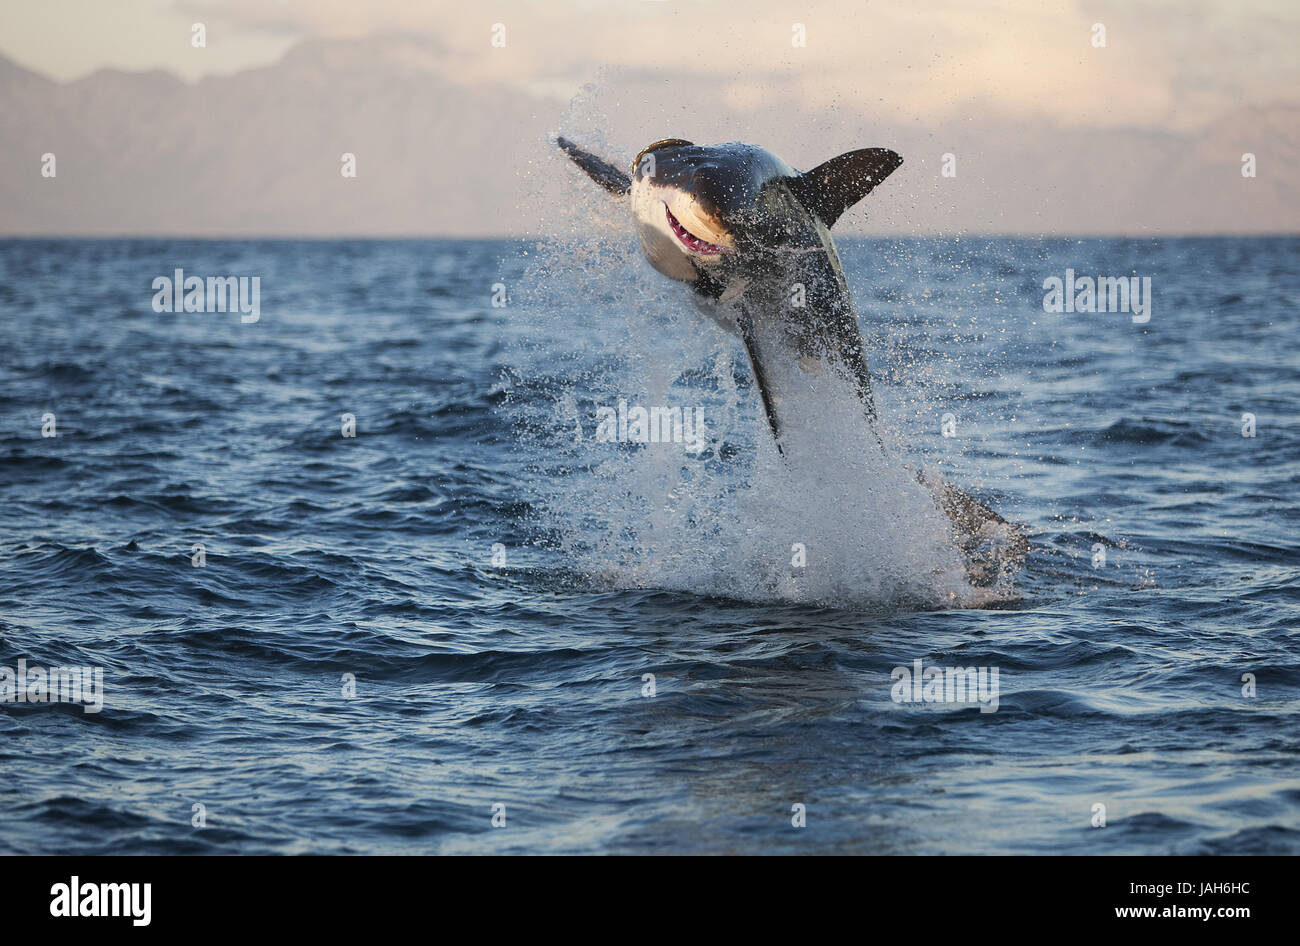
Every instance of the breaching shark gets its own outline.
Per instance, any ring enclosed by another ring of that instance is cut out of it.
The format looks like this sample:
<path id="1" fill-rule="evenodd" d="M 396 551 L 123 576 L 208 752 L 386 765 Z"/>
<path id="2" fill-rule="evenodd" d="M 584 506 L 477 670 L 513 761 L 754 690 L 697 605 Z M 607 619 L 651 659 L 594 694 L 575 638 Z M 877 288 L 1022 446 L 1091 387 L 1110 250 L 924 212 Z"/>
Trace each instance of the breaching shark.
<path id="1" fill-rule="evenodd" d="M 805 372 L 819 373 L 828 365 L 855 389 L 875 439 L 885 448 L 877 429 L 877 413 L 863 340 L 845 276 L 830 230 L 843 213 L 872 191 L 904 162 L 898 153 L 882 147 L 850 151 L 802 173 L 763 148 L 737 142 L 705 147 L 676 138 L 659 140 L 642 149 L 631 164 L 631 175 L 561 136 L 556 143 L 592 179 L 617 198 L 628 200 L 642 249 L 650 264 L 664 276 L 689 284 L 700 307 L 718 323 L 739 335 L 746 350 L 769 428 L 781 452 L 783 393 L 778 380 L 792 361 Z M 1024 532 L 963 491 L 932 473 L 916 474 L 951 521 L 973 585 L 988 585 L 997 579 L 1007 549 L 1018 560 L 1029 547 Z M 989 544 L 1004 552 L 990 557 Z"/>

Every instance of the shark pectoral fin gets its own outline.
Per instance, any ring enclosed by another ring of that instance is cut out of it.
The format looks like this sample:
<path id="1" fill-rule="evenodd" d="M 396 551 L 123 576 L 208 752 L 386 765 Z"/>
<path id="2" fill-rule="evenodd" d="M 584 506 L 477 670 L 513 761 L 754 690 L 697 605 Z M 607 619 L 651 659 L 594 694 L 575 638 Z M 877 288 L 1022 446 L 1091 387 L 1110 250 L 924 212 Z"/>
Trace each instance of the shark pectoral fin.
<path id="1" fill-rule="evenodd" d="M 630 193 L 631 181 L 627 174 L 600 158 L 580 148 L 562 136 L 556 138 L 556 144 L 590 177 L 598 184 L 615 196 L 626 196 Z"/>
<path id="2" fill-rule="evenodd" d="M 800 202 L 829 228 L 836 222 L 845 210 L 857 203 L 898 167 L 902 164 L 902 157 L 892 150 L 880 148 L 871 148 L 849 152 L 832 159 L 801 175 L 788 179 L 789 186 Z"/>
<path id="3" fill-rule="evenodd" d="M 764 409 L 778 452 L 783 453 L 780 443 L 780 428 L 775 409 L 774 401 L 770 388 L 753 322 L 749 313 L 742 308 L 737 316 L 736 324 L 748 355 L 755 382 L 759 390 Z"/>

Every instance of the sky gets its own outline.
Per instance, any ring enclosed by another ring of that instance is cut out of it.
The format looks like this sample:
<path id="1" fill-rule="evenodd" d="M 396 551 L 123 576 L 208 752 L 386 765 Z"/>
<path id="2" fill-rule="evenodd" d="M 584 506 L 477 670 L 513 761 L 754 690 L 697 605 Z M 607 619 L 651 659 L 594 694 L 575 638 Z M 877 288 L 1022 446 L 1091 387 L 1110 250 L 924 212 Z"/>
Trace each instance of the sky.
<path id="1" fill-rule="evenodd" d="M 427 36 L 430 50 L 460 82 L 505 81 L 532 90 L 571 95 L 605 66 L 691 77 L 736 109 L 761 110 L 773 82 L 788 86 L 809 109 L 885 101 L 898 115 L 929 123 L 959 121 L 966 110 L 1004 114 L 1015 121 L 1047 118 L 1062 126 L 1194 129 L 1235 106 L 1295 103 L 1300 85 L 1300 4 L 1292 0 L 930 0 L 924 3 L 869 0 L 496 0 L 490 3 L 437 0 L 41 0 L 0 5 L 0 53 L 29 69 L 65 82 L 107 67 L 131 71 L 164 70 L 190 81 L 273 63 L 301 41 L 317 38 L 353 38 L 398 32 Z M 191 27 L 200 21 L 206 27 L 207 47 L 191 46 Z M 489 43 L 495 24 L 505 26 L 505 47 Z M 803 24 L 807 46 L 792 45 L 795 24 Z M 1096 24 L 1105 28 L 1105 47 L 1093 46 Z"/>
<path id="2" fill-rule="evenodd" d="M 560 133 L 618 162 L 663 137 L 753 142 L 804 170 L 855 147 L 891 147 L 905 157 L 903 166 L 839 225 L 841 233 L 1185 234 L 1300 233 L 1300 0 L 455 0 L 15 0 L 0 3 L 0 54 L 23 69 L 0 68 L 0 234 L 368 235 L 529 236 L 588 223 L 550 218 L 585 187 L 550 141 Z M 58 153 L 59 173 L 33 188 L 44 155 Z M 363 172 L 342 178 L 340 155 L 355 152 Z M 194 24 L 202 24 L 205 46 L 193 44 Z"/>

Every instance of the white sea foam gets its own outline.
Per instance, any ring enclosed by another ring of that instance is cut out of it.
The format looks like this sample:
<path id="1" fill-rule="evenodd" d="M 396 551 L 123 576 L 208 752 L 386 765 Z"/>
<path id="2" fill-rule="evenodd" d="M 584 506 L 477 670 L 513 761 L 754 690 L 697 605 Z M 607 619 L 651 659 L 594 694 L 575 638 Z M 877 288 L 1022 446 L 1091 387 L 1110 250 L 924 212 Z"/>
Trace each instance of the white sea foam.
<path id="1" fill-rule="evenodd" d="M 669 589 L 755 601 L 784 601 L 844 607 L 939 607 L 965 604 L 973 594 L 948 521 L 919 484 L 900 444 L 879 445 L 850 386 L 832 372 L 806 376 L 791 364 L 789 383 L 798 389 L 781 404 L 784 456 L 776 451 L 753 385 L 735 383 L 750 370 L 740 343 L 697 311 L 686 287 L 667 283 L 643 261 L 615 201 L 602 206 L 574 205 L 562 240 L 541 245 L 511 314 L 517 340 L 514 365 L 527 384 L 510 402 L 532 462 L 547 472 L 543 523 L 575 570 L 605 587 Z M 706 449 L 694 454 L 673 443 L 629 444 L 596 441 L 596 409 L 618 398 L 647 405 L 704 407 Z"/>
<path id="2" fill-rule="evenodd" d="M 699 312 L 686 285 L 667 282 L 640 255 L 626 206 L 591 184 L 555 149 L 529 174 L 572 176 L 572 202 L 537 207 L 539 230 L 550 238 L 535 247 L 524 286 L 513 287 L 509 319 L 516 390 L 508 402 L 528 462 L 540 471 L 543 495 L 530 497 L 541 512 L 537 523 L 575 572 L 606 588 L 664 588 L 762 602 L 794 602 L 869 609 L 962 606 L 989 600 L 989 590 L 972 588 L 948 520 L 916 478 L 915 444 L 895 435 L 891 416 L 913 421 L 934 408 L 923 374 L 878 399 L 883 450 L 849 384 L 830 371 L 812 377 L 789 365 L 789 393 L 781 405 L 783 455 L 775 449 L 741 343 Z M 695 453 L 675 443 L 606 442 L 595 437 L 598 410 L 623 398 L 630 404 L 703 409 L 706 447 Z M 572 107 L 570 119 L 585 132 L 569 136 L 616 161 L 623 150 L 604 141 L 597 130 L 608 123 L 582 95 Z"/>

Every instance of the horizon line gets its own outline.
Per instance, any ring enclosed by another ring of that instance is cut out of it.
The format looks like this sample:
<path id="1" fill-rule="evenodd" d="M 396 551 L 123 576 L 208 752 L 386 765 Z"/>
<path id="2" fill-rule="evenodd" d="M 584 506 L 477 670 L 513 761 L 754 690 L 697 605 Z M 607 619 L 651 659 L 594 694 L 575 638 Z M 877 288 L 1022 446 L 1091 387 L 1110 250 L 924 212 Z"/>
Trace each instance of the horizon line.
<path id="1" fill-rule="evenodd" d="M 155 240 L 305 242 L 367 241 L 372 242 L 423 241 L 476 241 L 480 242 L 527 241 L 563 242 L 561 237 L 539 234 L 462 235 L 442 233 L 377 234 L 203 234 L 165 233 L 79 234 L 0 233 L 0 241 L 144 240 Z M 934 231 L 911 233 L 846 233 L 836 235 L 836 240 L 941 239 L 1189 239 L 1228 238 L 1240 239 L 1300 237 L 1300 230 L 1262 230 L 1249 232 L 1181 231 L 1145 233 L 1102 231 L 1049 232 L 997 231 L 970 231 L 956 232 Z"/>

